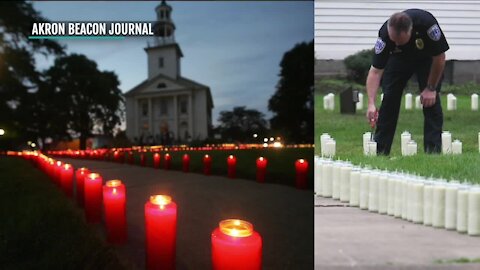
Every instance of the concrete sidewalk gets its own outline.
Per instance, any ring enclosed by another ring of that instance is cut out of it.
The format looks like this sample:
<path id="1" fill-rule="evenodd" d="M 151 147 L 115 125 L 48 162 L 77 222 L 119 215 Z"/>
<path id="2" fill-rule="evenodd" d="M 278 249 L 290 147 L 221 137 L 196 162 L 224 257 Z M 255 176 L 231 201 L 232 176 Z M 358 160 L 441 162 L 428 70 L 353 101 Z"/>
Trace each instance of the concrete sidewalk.
<path id="1" fill-rule="evenodd" d="M 480 257 L 480 237 L 474 237 L 443 229 L 438 229 L 409 222 L 389 216 L 371 212 L 347 205 L 336 200 L 321 198 L 315 198 L 315 269 L 450 269 L 480 269 L 480 264 L 448 264 L 435 262 L 439 260 L 449 260 L 463 258 L 475 259 Z"/>
<path id="2" fill-rule="evenodd" d="M 211 234 L 221 220 L 229 218 L 238 218 L 250 221 L 263 238 L 263 269 L 313 269 L 313 213 L 312 209 L 313 191 L 303 191 L 290 187 L 271 184 L 259 184 L 254 181 L 171 171 L 108 162 L 70 159 L 61 160 L 72 164 L 75 168 L 86 167 L 92 171 L 100 173 L 105 180 L 120 179 L 125 183 L 127 190 L 127 209 L 128 243 L 124 246 L 116 248 L 120 256 L 131 264 L 132 268 L 145 269 L 144 239 L 144 205 L 151 194 L 169 194 L 178 205 L 177 244 L 177 269 L 211 269 Z"/>

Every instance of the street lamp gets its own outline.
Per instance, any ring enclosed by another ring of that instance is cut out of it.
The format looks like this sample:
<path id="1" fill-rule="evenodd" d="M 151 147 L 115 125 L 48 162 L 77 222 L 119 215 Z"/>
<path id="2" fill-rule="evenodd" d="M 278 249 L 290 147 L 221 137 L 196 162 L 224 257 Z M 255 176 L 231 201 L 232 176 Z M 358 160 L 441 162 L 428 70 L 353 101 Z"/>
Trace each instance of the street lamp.
<path id="1" fill-rule="evenodd" d="M 0 136 L 3 136 L 5 134 L 5 130 L 0 128 Z"/>

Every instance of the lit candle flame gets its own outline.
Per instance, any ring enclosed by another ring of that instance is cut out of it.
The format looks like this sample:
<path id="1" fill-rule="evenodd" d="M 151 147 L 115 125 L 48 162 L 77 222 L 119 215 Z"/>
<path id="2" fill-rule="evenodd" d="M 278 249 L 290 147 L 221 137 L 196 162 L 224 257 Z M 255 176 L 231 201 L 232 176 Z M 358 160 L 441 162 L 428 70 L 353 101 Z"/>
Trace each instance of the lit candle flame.
<path id="1" fill-rule="evenodd" d="M 304 163 L 305 162 L 304 159 L 299 159 L 300 164 L 301 163 Z"/>
<path id="2" fill-rule="evenodd" d="M 247 237 L 253 234 L 253 225 L 250 223 L 246 221 L 237 219 L 228 219 L 224 220 L 219 223 L 219 227 L 222 232 L 223 233 L 230 236 L 237 237 Z"/>
<path id="3" fill-rule="evenodd" d="M 164 195 L 152 195 L 154 196 L 150 196 L 150 202 L 153 204 L 158 205 L 162 210 L 166 207 L 165 206 L 171 203 L 172 199 L 170 196 Z"/>
<path id="4" fill-rule="evenodd" d="M 88 176 L 89 179 L 93 180 L 100 177 L 101 176 L 97 173 L 90 173 Z"/>
<path id="5" fill-rule="evenodd" d="M 66 170 L 70 169 L 71 165 L 69 164 L 64 164 L 64 169 Z"/>
<path id="6" fill-rule="evenodd" d="M 106 186 L 109 187 L 117 187 L 121 185 L 123 183 L 119 180 L 110 180 L 106 182 Z"/>

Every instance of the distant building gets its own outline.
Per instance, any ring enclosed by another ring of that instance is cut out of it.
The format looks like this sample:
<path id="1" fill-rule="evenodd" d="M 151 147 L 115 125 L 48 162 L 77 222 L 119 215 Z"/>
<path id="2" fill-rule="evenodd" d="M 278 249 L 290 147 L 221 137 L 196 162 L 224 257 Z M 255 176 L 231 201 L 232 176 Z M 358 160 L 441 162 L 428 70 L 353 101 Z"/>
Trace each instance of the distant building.
<path id="1" fill-rule="evenodd" d="M 470 81 L 480 82 L 480 3 L 475 1 L 423 0 L 371 1 L 349 0 L 340 1 L 326 0 L 315 0 L 315 56 L 317 60 L 315 71 L 317 78 L 339 74 L 346 74 L 342 61 L 346 57 L 361 50 L 373 48 L 380 27 L 393 13 L 411 8 L 417 8 L 424 9 L 430 12 L 437 18 L 451 48 L 446 52 L 447 64 L 445 71 L 445 83 L 462 83 Z"/>
<path id="2" fill-rule="evenodd" d="M 181 70 L 180 61 L 183 54 L 174 37 L 175 26 L 171 18 L 172 8 L 163 1 L 156 7 L 157 21 L 154 27 L 156 35 L 153 46 L 148 45 L 145 49 L 148 59 L 148 78 L 126 93 L 126 133 L 129 139 L 139 144 L 164 144 L 188 142 L 192 140 L 205 140 L 209 135 L 212 123 L 212 116 L 213 100 L 209 87 L 181 76 Z"/>

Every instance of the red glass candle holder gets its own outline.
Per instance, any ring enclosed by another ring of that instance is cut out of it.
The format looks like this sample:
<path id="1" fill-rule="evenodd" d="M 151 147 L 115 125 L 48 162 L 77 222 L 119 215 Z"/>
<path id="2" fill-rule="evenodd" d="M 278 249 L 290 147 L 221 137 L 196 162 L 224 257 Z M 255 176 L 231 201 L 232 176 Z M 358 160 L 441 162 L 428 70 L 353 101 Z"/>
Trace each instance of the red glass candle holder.
<path id="1" fill-rule="evenodd" d="M 77 169 L 75 174 L 76 178 L 76 192 L 77 202 L 82 208 L 84 205 L 84 180 L 87 174 L 90 174 L 90 172 L 87 168 L 83 167 L 78 169 Z"/>
<path id="2" fill-rule="evenodd" d="M 188 154 L 184 154 L 182 158 L 182 171 L 187 173 L 188 171 L 189 173 L 190 160 L 190 156 Z"/>
<path id="3" fill-rule="evenodd" d="M 308 167 L 308 163 L 307 161 L 303 159 L 300 159 L 295 162 L 296 176 L 296 188 L 301 189 L 306 189 L 307 187 L 307 179 Z"/>
<path id="4" fill-rule="evenodd" d="M 74 170 L 71 164 L 64 164 L 61 171 L 61 187 L 63 192 L 69 197 L 73 197 L 73 172 Z"/>
<path id="5" fill-rule="evenodd" d="M 203 157 L 203 171 L 205 175 L 211 175 L 212 157 L 207 154 Z"/>
<path id="6" fill-rule="evenodd" d="M 266 170 L 268 162 L 268 160 L 267 159 L 263 157 L 259 157 L 256 161 L 256 165 L 257 169 L 256 176 L 257 182 L 262 183 L 266 182 L 265 181 L 266 175 Z"/>
<path id="7" fill-rule="evenodd" d="M 231 155 L 229 155 L 227 159 L 227 174 L 229 178 L 235 178 L 236 176 L 236 166 L 237 160 L 235 156 Z"/>
<path id="8" fill-rule="evenodd" d="M 155 169 L 159 169 L 160 168 L 161 160 L 161 155 L 158 153 L 154 153 L 153 158 L 153 164 Z"/>
<path id="9" fill-rule="evenodd" d="M 166 153 L 164 157 L 164 169 L 166 170 L 170 170 L 171 166 L 171 155 L 168 153 Z"/>
<path id="10" fill-rule="evenodd" d="M 211 236 L 212 248 L 212 264 L 214 270 L 222 270 L 226 269 L 233 270 L 241 270 L 245 269 L 254 270 L 260 270 L 262 263 L 262 239 L 260 235 L 253 230 L 253 225 L 246 221 L 235 219 L 228 219 L 220 222 L 219 226 L 213 232 Z"/>
<path id="11" fill-rule="evenodd" d="M 84 184 L 84 194 L 85 210 L 85 214 L 87 222 L 93 223 L 97 223 L 101 221 L 102 211 L 102 177 L 97 173 L 90 173 L 85 177 Z"/>
<path id="12" fill-rule="evenodd" d="M 126 214 L 126 192 L 125 185 L 119 180 L 111 180 L 106 182 L 105 186 L 103 186 L 103 202 L 104 210 L 105 224 L 107 235 L 107 242 L 114 244 L 122 244 L 126 242 L 127 237 Z"/>

